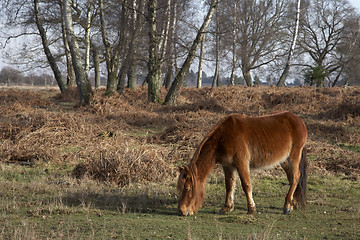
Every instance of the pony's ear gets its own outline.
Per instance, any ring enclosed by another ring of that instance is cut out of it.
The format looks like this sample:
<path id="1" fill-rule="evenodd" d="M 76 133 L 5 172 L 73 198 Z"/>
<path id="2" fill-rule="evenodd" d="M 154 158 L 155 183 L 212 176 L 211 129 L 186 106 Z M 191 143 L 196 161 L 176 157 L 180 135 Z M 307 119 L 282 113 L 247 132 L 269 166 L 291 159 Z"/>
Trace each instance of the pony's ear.
<path id="1" fill-rule="evenodd" d="M 179 175 L 182 179 L 186 179 L 188 174 L 186 168 L 184 167 L 179 166 L 178 168 L 179 170 L 179 174 L 181 175 Z"/>
<path id="2" fill-rule="evenodd" d="M 185 165 L 184 168 L 184 177 L 186 178 L 190 178 L 192 181 L 192 176 L 193 174 L 191 170 L 188 166 Z"/>
<path id="3" fill-rule="evenodd" d="M 191 175 L 191 171 L 189 167 L 188 166 L 184 166 L 185 173 Z"/>

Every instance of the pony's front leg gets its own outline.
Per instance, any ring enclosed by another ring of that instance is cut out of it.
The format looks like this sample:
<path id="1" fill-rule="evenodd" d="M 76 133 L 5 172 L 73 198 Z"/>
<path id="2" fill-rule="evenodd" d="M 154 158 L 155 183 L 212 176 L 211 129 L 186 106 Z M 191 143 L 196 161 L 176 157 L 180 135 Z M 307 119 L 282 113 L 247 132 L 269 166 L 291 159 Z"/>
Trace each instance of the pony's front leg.
<path id="1" fill-rule="evenodd" d="M 250 172 L 248 164 L 241 163 L 239 167 L 238 166 L 238 171 L 241 181 L 243 190 L 245 193 L 247 200 L 247 206 L 248 210 L 247 214 L 251 214 L 251 215 L 255 213 L 255 204 L 253 200 L 252 193 L 252 188 L 250 178 Z"/>
<path id="2" fill-rule="evenodd" d="M 236 183 L 235 173 L 236 169 L 232 167 L 228 166 L 223 166 L 224 173 L 225 177 L 226 197 L 224 206 L 220 209 L 219 214 L 226 214 L 234 210 L 234 195 Z"/>

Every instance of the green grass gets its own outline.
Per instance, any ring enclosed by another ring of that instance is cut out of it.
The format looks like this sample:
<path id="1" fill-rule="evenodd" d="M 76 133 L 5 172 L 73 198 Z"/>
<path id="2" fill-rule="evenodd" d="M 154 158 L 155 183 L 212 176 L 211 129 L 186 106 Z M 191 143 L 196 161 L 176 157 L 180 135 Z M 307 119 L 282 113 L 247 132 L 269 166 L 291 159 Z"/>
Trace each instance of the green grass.
<path id="1" fill-rule="evenodd" d="M 246 206 L 245 197 L 238 187 L 235 197 L 236 209 L 231 214 L 224 216 L 215 214 L 223 204 L 225 190 L 222 176 L 213 174 L 206 187 L 207 191 L 204 206 L 197 215 L 189 217 L 180 217 L 176 215 L 177 200 L 174 182 L 144 186 L 136 185 L 121 189 L 113 185 L 107 185 L 86 179 L 79 182 L 68 177 L 71 168 L 67 166 L 36 165 L 32 167 L 1 164 L 0 169 L 0 239 L 360 239 L 360 231 L 358 227 L 360 220 L 360 182 L 347 180 L 341 176 L 325 176 L 309 175 L 307 210 L 296 210 L 287 216 L 282 214 L 283 203 L 288 186 L 285 176 L 269 177 L 271 176 L 253 177 L 254 199 L 257 205 L 257 213 L 253 216 L 246 215 Z"/>
<path id="2" fill-rule="evenodd" d="M 345 150 L 352 151 L 358 153 L 360 153 L 360 145 L 354 145 L 342 143 L 338 145 L 340 146 L 339 147 Z"/>
<path id="3" fill-rule="evenodd" d="M 162 127 L 141 127 L 137 128 L 133 128 L 133 129 L 129 134 L 130 136 L 135 137 L 147 137 L 161 132 L 165 129 Z"/>

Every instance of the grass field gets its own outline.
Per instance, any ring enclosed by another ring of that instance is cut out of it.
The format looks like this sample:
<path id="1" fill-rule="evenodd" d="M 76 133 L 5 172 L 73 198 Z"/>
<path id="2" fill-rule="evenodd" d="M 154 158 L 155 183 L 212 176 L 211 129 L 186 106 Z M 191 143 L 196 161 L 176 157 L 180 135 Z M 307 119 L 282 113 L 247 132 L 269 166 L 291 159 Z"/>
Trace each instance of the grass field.
<path id="1" fill-rule="evenodd" d="M 124 96 L 104 97 L 102 91 L 97 91 L 90 107 L 78 109 L 76 91 L 61 97 L 56 90 L 0 89 L 0 239 L 325 239 L 360 239 L 360 205 L 360 88 L 315 89 L 311 88 L 261 88 L 225 87 L 214 89 L 183 89 L 178 106 L 172 107 L 146 103 L 146 89 L 140 89 L 134 92 L 127 91 Z M 308 153 L 309 164 L 308 201 L 306 210 L 297 209 L 287 216 L 282 214 L 283 203 L 288 186 L 287 180 L 281 169 L 254 171 L 252 177 L 257 213 L 253 216 L 246 215 L 246 200 L 239 186 L 235 196 L 235 211 L 225 216 L 216 214 L 223 204 L 225 192 L 222 172 L 218 168 L 211 174 L 206 187 L 207 192 L 203 207 L 197 215 L 189 217 L 177 217 L 177 194 L 175 186 L 178 166 L 188 162 L 200 141 L 216 122 L 228 113 L 237 112 L 255 116 L 280 110 L 290 110 L 303 118 L 309 130 Z"/>
<path id="2" fill-rule="evenodd" d="M 309 180 L 309 192 L 308 206 L 306 210 L 295 211 L 288 215 L 281 215 L 284 197 L 288 187 L 285 177 L 263 177 L 257 176 L 253 179 L 254 191 L 254 198 L 257 204 L 257 213 L 253 216 L 246 215 L 245 197 L 238 191 L 236 195 L 236 210 L 227 216 L 214 214 L 222 207 L 224 191 L 222 179 L 215 181 L 214 176 L 207 186 L 207 195 L 204 206 L 197 215 L 190 217 L 177 217 L 176 212 L 176 191 L 173 183 L 164 184 L 136 185 L 120 189 L 113 185 L 107 185 L 88 179 L 80 183 L 68 177 L 62 166 L 37 166 L 29 167 L 1 165 L 1 178 L 2 186 L 0 192 L 1 225 L 0 234 L 2 239 L 44 239 L 48 238 L 79 239 L 238 239 L 356 239 L 360 237 L 359 221 L 360 203 L 360 185 L 358 181 L 351 181 L 339 176 L 311 176 Z"/>

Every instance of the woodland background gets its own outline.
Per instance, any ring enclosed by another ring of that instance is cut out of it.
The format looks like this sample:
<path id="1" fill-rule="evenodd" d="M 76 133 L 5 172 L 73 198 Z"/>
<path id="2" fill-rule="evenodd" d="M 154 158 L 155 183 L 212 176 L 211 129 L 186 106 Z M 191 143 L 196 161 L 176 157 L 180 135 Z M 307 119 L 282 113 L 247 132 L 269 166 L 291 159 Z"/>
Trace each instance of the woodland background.
<path id="1" fill-rule="evenodd" d="M 159 102 L 165 101 L 159 98 L 159 90 L 163 85 L 176 98 L 171 101 L 166 96 L 165 103 L 175 104 L 181 86 L 205 86 L 242 85 L 251 86 L 255 84 L 284 85 L 279 80 L 287 65 L 291 66 L 290 71 L 285 76 L 289 83 L 297 85 L 327 86 L 354 85 L 359 84 L 359 70 L 358 65 L 360 49 L 359 32 L 359 15 L 347 0 L 249 0 L 207 1 L 189 0 L 185 1 L 165 0 L 104 0 L 8 1 L 1 2 L 1 16 L 5 26 L 2 30 L 2 46 L 7 47 L 3 54 L 8 61 L 21 68 L 4 67 L 0 73 L 0 84 L 58 85 L 63 94 L 68 87 L 76 85 L 79 89 L 81 101 L 88 105 L 88 96 L 92 95 L 91 85 L 96 88 L 105 85 L 107 94 L 117 92 L 122 93 L 126 87 L 133 90 L 140 85 L 148 84 L 148 101 Z M 35 72 L 29 71 L 40 67 L 53 71 Z M 294 50 L 289 61 L 289 54 L 294 44 Z"/>

